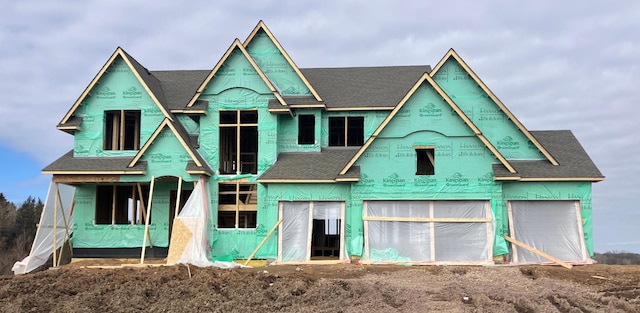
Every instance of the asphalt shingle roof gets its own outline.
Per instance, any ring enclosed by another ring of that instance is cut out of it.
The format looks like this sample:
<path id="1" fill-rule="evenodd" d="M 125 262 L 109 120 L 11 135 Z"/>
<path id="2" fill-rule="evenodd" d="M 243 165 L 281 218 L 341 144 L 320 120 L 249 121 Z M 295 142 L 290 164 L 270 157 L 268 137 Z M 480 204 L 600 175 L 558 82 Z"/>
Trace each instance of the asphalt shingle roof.
<path id="1" fill-rule="evenodd" d="M 355 107 L 394 107 L 416 82 L 421 75 L 432 70 L 429 65 L 415 66 L 360 67 L 330 68 L 316 68 L 300 69 L 307 79 L 324 101 L 328 108 Z M 166 99 L 164 103 L 169 110 L 178 109 L 183 109 L 195 93 L 197 89 L 211 71 L 208 70 L 170 70 L 166 71 L 150 71 L 156 77 L 163 89 L 163 94 Z M 284 96 L 285 102 L 292 104 L 321 104 L 311 96 Z"/>
<path id="2" fill-rule="evenodd" d="M 129 171 L 134 172 L 143 171 L 146 169 L 147 161 L 141 161 L 132 168 L 127 167 L 133 158 L 133 156 L 123 157 L 73 157 L 73 149 L 61 157 L 43 169 L 43 172 L 66 172 L 70 171 L 77 172 L 85 172 L 89 173 L 98 171 L 103 172 L 116 172 Z"/>
<path id="3" fill-rule="evenodd" d="M 516 170 L 517 174 L 511 174 L 500 164 L 493 164 L 494 174 L 496 178 L 518 176 L 524 178 L 582 178 L 603 179 L 604 177 L 576 138 L 570 130 L 557 130 L 555 131 L 531 131 L 531 133 L 549 152 L 558 161 L 559 165 L 555 166 L 548 161 L 544 160 L 509 160 L 509 162 Z"/>
<path id="4" fill-rule="evenodd" d="M 178 109 L 184 109 L 187 104 L 195 94 L 196 91 L 210 72 L 210 70 L 170 70 L 166 71 L 152 71 L 151 73 L 158 79 L 166 97 L 166 106 L 169 110 Z"/>
<path id="5" fill-rule="evenodd" d="M 301 69 L 301 71 L 329 108 L 352 107 L 395 107 L 418 80 L 422 74 L 430 72 L 431 68 L 428 64 L 418 66 L 359 67 L 331 68 L 315 68 Z"/>
<path id="6" fill-rule="evenodd" d="M 139 63 L 136 59 L 131 56 L 123 49 L 122 51 L 131 62 L 133 67 L 138 73 L 147 86 L 155 96 L 161 104 L 166 106 L 167 100 L 166 100 L 164 91 L 159 80 L 152 73 Z"/>
<path id="7" fill-rule="evenodd" d="M 258 181 L 275 180 L 334 180 L 338 177 L 340 172 L 344 167 L 353 157 L 360 147 L 329 147 L 327 148 L 322 148 L 320 152 L 288 152 L 279 154 L 276 163 L 269 168 L 266 172 L 259 177 Z"/>

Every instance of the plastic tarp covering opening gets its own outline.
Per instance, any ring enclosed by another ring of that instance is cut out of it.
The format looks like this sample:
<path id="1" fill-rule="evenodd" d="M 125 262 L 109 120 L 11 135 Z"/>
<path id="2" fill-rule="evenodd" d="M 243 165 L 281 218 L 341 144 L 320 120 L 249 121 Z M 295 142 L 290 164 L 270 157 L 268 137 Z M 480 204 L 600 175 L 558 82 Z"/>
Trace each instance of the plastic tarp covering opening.
<path id="1" fill-rule="evenodd" d="M 303 261 L 307 259 L 307 247 L 309 227 L 309 218 L 310 202 L 287 202 L 282 204 L 282 217 L 283 221 L 281 227 L 281 261 Z"/>
<path id="2" fill-rule="evenodd" d="M 491 256 L 489 247 L 493 245 L 491 241 L 493 236 L 491 223 L 439 223 L 435 222 L 435 261 L 445 260 L 468 261 L 487 260 Z M 487 207 L 489 203 L 482 201 L 434 201 L 434 218 L 483 218 L 488 217 L 491 211 Z"/>
<path id="3" fill-rule="evenodd" d="M 388 261 L 427 261 L 431 260 L 430 247 L 430 223 L 387 221 L 368 221 L 369 245 L 369 259 L 373 260 Z M 428 202 L 422 201 L 369 201 L 367 204 L 367 213 L 369 216 L 384 217 L 400 217 L 429 218 L 429 206 Z"/>
<path id="4" fill-rule="evenodd" d="M 583 262 L 587 260 L 581 229 L 579 222 L 580 218 L 579 201 L 510 201 L 509 204 L 512 212 L 513 228 L 513 238 L 563 261 L 576 261 Z M 513 261 L 525 263 L 530 262 L 537 263 L 548 262 L 548 260 L 538 255 L 520 247 L 512 246 L 515 250 Z"/>
<path id="5" fill-rule="evenodd" d="M 493 235 L 493 229 L 490 206 L 488 201 L 367 201 L 365 221 L 367 225 L 367 243 L 368 259 L 374 261 L 428 262 L 441 261 L 452 261 L 483 262 L 490 261 L 492 257 Z M 472 222 L 436 222 L 438 218 L 457 219 L 470 219 Z M 405 220 L 415 218 L 417 221 L 384 221 L 366 220 L 370 217 Z M 420 219 L 429 219 L 436 218 L 432 221 L 420 221 Z"/>
<path id="6" fill-rule="evenodd" d="M 61 247 L 69 238 L 73 230 L 70 225 L 73 225 L 73 199 L 75 188 L 71 186 L 54 183 L 52 182 L 49 187 L 47 196 L 33 244 L 29 255 L 22 260 L 15 263 L 12 268 L 13 274 L 23 274 L 28 273 L 45 264 L 49 257 L 53 254 L 53 250 Z M 54 231 L 55 233 L 55 248 L 54 245 Z M 57 190 L 58 196 L 55 195 Z"/>
<path id="7" fill-rule="evenodd" d="M 202 267 L 207 267 L 212 266 L 226 268 L 241 267 L 242 265 L 232 262 L 217 261 L 213 262 L 207 257 L 209 244 L 207 236 L 208 204 L 209 198 L 207 184 L 206 180 L 200 179 L 194 189 L 178 216 L 174 221 L 174 226 L 172 234 L 172 241 L 169 250 L 168 263 L 183 264 L 190 264 Z"/>
<path id="8" fill-rule="evenodd" d="M 342 210 L 343 202 L 329 201 L 314 201 L 310 202 L 281 202 L 282 210 L 282 217 L 283 221 L 281 225 L 281 252 L 280 261 L 309 261 L 311 256 L 311 240 L 312 232 L 310 218 L 317 220 L 342 220 Z M 343 230 L 344 228 L 343 223 L 339 223 L 341 229 L 331 229 L 339 235 L 342 243 L 344 239 Z M 341 258 L 346 255 L 345 251 L 340 251 Z"/>

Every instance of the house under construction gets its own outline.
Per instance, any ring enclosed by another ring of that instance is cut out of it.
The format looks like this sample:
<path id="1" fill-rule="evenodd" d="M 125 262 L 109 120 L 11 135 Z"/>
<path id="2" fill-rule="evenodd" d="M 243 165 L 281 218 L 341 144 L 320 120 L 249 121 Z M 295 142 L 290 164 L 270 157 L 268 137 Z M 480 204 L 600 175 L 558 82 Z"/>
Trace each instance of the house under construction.
<path id="1" fill-rule="evenodd" d="M 299 68 L 263 22 L 259 22 L 243 43 L 236 38 L 212 70 L 150 71 L 121 48 L 116 49 L 56 127 L 74 136 L 74 148 L 42 170 L 53 175 L 54 182 L 75 186 L 72 235 L 74 257 L 112 257 L 139 256 L 144 245 L 148 257 L 166 257 L 176 217 L 198 181 L 204 182 L 206 217 L 206 248 L 209 258 L 272 259 L 280 263 L 346 261 L 380 262 L 484 264 L 503 257 L 515 263 L 537 263 L 554 260 L 587 264 L 593 255 L 591 185 L 605 179 L 570 130 L 530 131 L 517 119 L 453 49 L 448 51 L 436 65 L 330 68 Z"/>

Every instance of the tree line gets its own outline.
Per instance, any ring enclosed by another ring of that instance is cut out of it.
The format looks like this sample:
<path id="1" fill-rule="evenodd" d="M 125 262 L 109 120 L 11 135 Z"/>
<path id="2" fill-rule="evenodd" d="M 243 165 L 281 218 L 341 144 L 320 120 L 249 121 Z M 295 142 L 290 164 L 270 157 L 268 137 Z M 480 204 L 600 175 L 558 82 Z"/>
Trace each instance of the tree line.
<path id="1" fill-rule="evenodd" d="M 627 252 L 623 251 L 610 251 L 603 253 L 595 253 L 595 259 L 598 263 L 602 264 L 623 265 L 640 265 L 640 254 Z"/>
<path id="2" fill-rule="evenodd" d="M 16 261 L 21 260 L 29 254 L 32 243 L 35 237 L 37 228 L 44 205 L 42 201 L 29 196 L 25 201 L 18 205 L 7 200 L 3 193 L 0 193 L 0 275 L 5 275 L 12 274 L 11 268 Z M 640 265 L 640 254 L 621 251 L 610 251 L 603 253 L 595 253 L 595 260 L 601 264 L 626 265 Z"/>
<path id="3" fill-rule="evenodd" d="M 30 251 L 32 243 L 35 237 L 37 228 L 44 205 L 42 201 L 29 196 L 25 201 L 18 205 L 7 200 L 3 193 L 0 193 L 0 275 L 12 274 L 11 268 L 15 262 L 22 259 L 28 255 Z"/>

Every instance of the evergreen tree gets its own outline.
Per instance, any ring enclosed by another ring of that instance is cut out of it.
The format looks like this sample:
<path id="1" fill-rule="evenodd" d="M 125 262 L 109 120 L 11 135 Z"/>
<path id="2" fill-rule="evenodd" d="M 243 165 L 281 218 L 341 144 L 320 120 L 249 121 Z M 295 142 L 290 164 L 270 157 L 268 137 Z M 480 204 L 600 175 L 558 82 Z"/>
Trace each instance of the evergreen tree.
<path id="1" fill-rule="evenodd" d="M 29 195 L 26 201 L 21 204 L 17 211 L 15 222 L 15 235 L 23 239 L 16 243 L 16 245 L 20 245 L 28 251 L 32 242 L 35 237 L 38 222 L 39 222 L 41 213 L 44 205 L 40 199 L 37 200 Z"/>
<path id="2" fill-rule="evenodd" d="M 0 193 L 0 251 L 4 250 L 11 246 L 13 242 L 15 235 L 14 230 L 14 226 L 16 214 L 16 209 L 15 205 L 7 200 L 3 193 Z"/>

